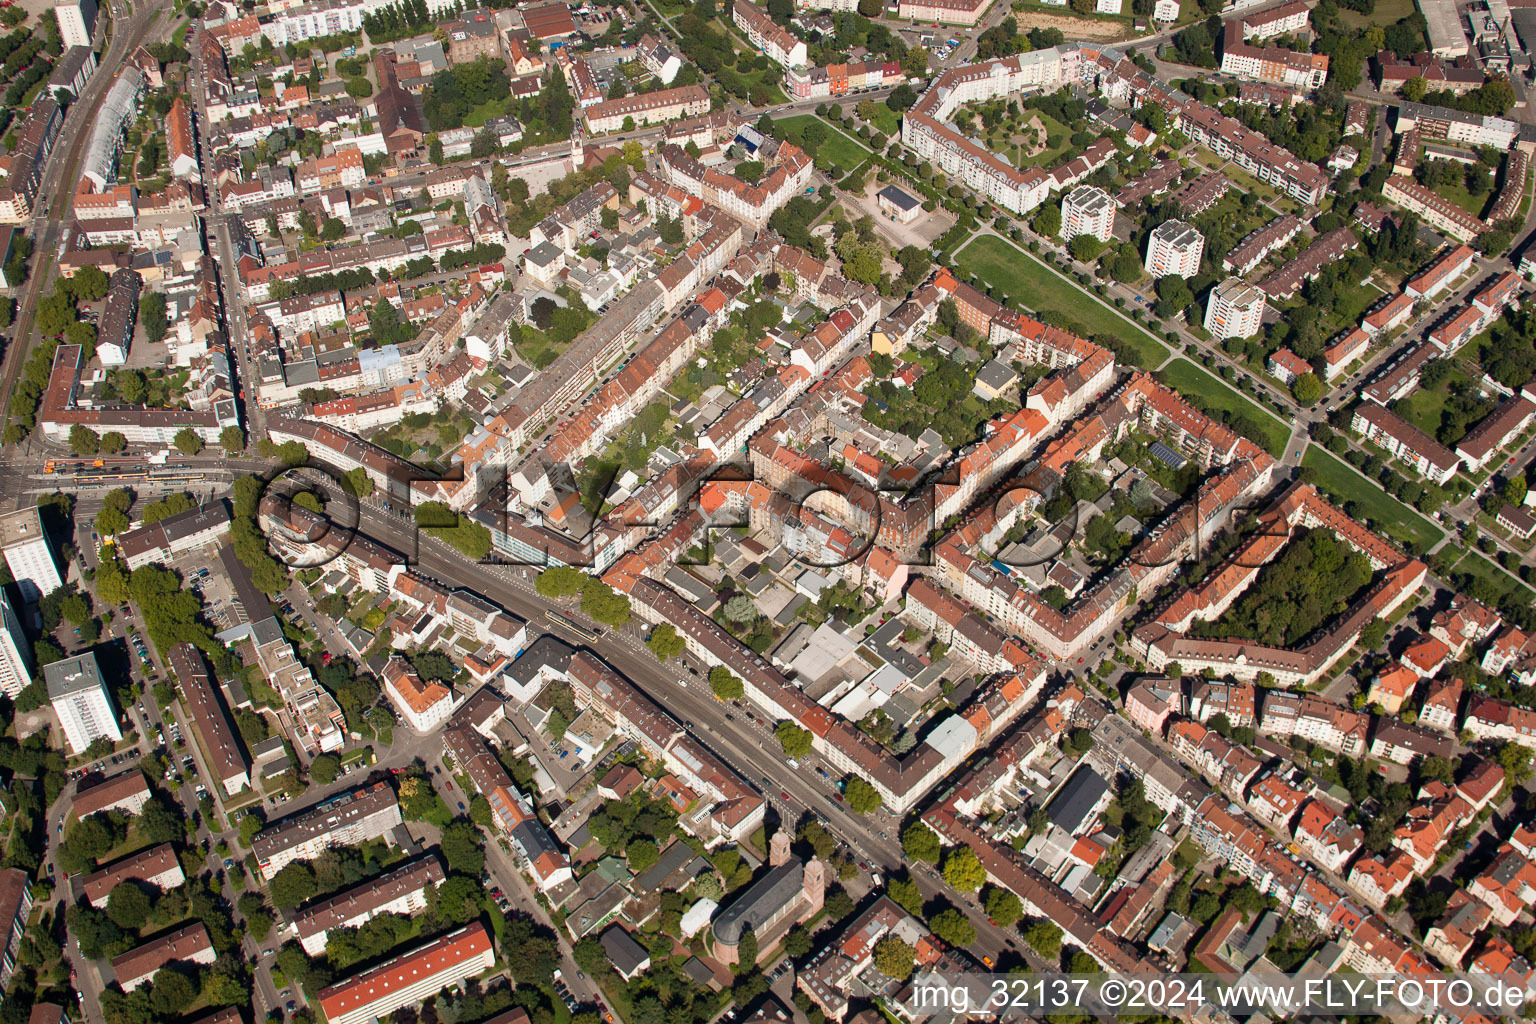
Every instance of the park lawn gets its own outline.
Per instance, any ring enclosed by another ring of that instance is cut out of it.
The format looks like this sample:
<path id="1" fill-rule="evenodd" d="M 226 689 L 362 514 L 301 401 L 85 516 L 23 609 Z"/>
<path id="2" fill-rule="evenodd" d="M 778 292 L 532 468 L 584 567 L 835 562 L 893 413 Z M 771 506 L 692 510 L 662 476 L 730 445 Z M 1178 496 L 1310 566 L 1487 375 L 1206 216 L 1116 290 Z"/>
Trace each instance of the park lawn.
<path id="1" fill-rule="evenodd" d="M 1026 156 L 1023 147 L 1011 147 L 1011 154 L 1019 168 L 1054 166 L 1071 145 L 1071 130 L 1056 119 L 1040 110 L 1029 110 L 1023 120 L 1026 126 L 1037 116 L 1046 130 L 1047 137 L 1045 148 L 1033 156 Z"/>
<path id="2" fill-rule="evenodd" d="M 900 130 L 901 115 L 891 109 L 883 102 L 875 102 L 876 114 L 869 122 L 879 131 L 889 139 L 898 137 Z"/>
<path id="3" fill-rule="evenodd" d="M 1086 28 L 1074 36 L 1072 28 L 1062 27 L 1068 38 L 1082 38 L 1102 43 L 1118 41 L 1132 35 L 1135 16 L 1130 13 L 1121 14 L 1085 13 L 1064 11 L 1063 6 L 1038 2 L 1038 0 L 1018 0 L 1011 9 L 1018 13 L 1036 12 L 1054 19 L 1073 20 Z M 1120 27 L 1119 34 L 1107 34 L 1102 26 L 1115 25 Z M 944 30 L 936 30 L 943 36 L 958 26 L 947 25 Z"/>
<path id="4" fill-rule="evenodd" d="M 860 142 L 844 133 L 836 126 L 811 114 L 801 114 L 776 120 L 775 124 L 784 124 L 799 134 L 810 122 L 819 122 L 829 129 L 831 135 L 816 153 L 815 162 L 822 167 L 835 164 L 845 172 L 853 170 L 860 165 L 871 155 L 871 151 Z"/>
<path id="5" fill-rule="evenodd" d="M 1344 24 L 1356 29 L 1376 25 L 1385 27 L 1394 24 L 1401 19 L 1414 13 L 1416 9 L 1414 0 L 1378 0 L 1370 14 L 1364 14 L 1356 11 L 1340 9 L 1339 13 L 1340 19 Z"/>
<path id="6" fill-rule="evenodd" d="M 1278 458 L 1283 453 L 1290 437 L 1290 428 L 1224 382 L 1188 360 L 1180 358 L 1158 371 L 1157 376 L 1163 384 L 1187 396 L 1198 396 L 1207 407 L 1245 416 L 1261 427 L 1264 436 L 1250 439 Z"/>
<path id="7" fill-rule="evenodd" d="M 1219 170 L 1235 185 L 1243 190 L 1258 195 L 1263 204 L 1278 212 L 1297 213 L 1301 210 L 1301 204 L 1288 196 L 1284 195 L 1235 164 L 1197 145 L 1194 159 L 1209 168 Z"/>
<path id="8" fill-rule="evenodd" d="M 1363 286 L 1347 290 L 1337 305 L 1319 314 L 1320 332 L 1329 337 L 1342 332 L 1358 324 L 1365 313 L 1385 296 L 1385 292 L 1374 283 L 1368 283 Z M 1291 303 L 1292 307 L 1305 304 L 1305 300 L 1299 297 Z"/>
<path id="9" fill-rule="evenodd" d="M 1433 190 L 1438 194 L 1456 204 L 1474 216 L 1480 217 L 1492 194 L 1491 190 L 1480 196 L 1474 196 L 1467 190 L 1463 180 L 1454 182 L 1442 182 Z"/>
<path id="10" fill-rule="evenodd" d="M 519 355 L 536 369 L 542 370 L 552 363 L 567 346 L 554 340 L 531 324 L 523 326 L 521 340 L 513 346 Z"/>
<path id="11" fill-rule="evenodd" d="M 1316 470 L 1318 488 L 1336 504 L 1342 506 L 1349 502 L 1357 503 L 1376 526 L 1398 543 L 1419 550 L 1425 550 L 1437 543 L 1445 535 L 1441 529 L 1386 493 L 1352 467 L 1316 445 L 1309 445 L 1302 459 L 1302 467 Z"/>
<path id="12" fill-rule="evenodd" d="M 1471 379 L 1459 366 L 1453 363 L 1450 376 L 1443 385 L 1435 388 L 1418 387 L 1406 397 L 1395 404 L 1394 411 L 1404 419 L 1433 437 L 1438 437 L 1445 404 L 1456 384 L 1464 382 L 1470 383 Z"/>
<path id="13" fill-rule="evenodd" d="M 1010 242 L 992 235 L 974 238 L 955 255 L 956 264 L 962 271 L 975 274 L 993 288 L 995 296 L 1034 313 L 1055 312 L 1070 319 L 1089 335 L 1106 334 L 1115 337 L 1131 352 L 1136 365 L 1149 369 L 1159 366 L 1168 354 L 1167 346 L 1077 284 Z"/>
<path id="14" fill-rule="evenodd" d="M 463 126 L 471 128 L 482 128 L 488 120 L 505 116 L 507 100 L 493 98 L 469 110 L 464 117 Z"/>
<path id="15" fill-rule="evenodd" d="M 1494 344 L 1493 329 L 1506 323 L 1502 316 L 1485 330 L 1466 343 L 1454 356 L 1453 366 L 1459 371 L 1461 363 L 1473 367 L 1484 367 Z"/>

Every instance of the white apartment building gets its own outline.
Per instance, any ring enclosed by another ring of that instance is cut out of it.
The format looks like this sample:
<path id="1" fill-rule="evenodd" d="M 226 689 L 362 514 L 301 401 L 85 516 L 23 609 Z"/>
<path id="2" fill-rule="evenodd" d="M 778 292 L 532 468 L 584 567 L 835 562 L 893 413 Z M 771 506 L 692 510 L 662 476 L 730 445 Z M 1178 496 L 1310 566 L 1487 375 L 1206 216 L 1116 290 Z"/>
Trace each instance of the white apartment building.
<path id="1" fill-rule="evenodd" d="M 1213 287 L 1208 298 L 1203 327 L 1216 338 L 1249 338 L 1261 329 L 1265 305 L 1264 294 L 1257 288 L 1234 276 Z"/>
<path id="2" fill-rule="evenodd" d="M 1303 31 L 1310 27 L 1310 9 L 1305 0 L 1296 1 L 1264 12 L 1251 15 L 1241 20 L 1243 39 L 1266 39 L 1281 35 Z"/>
<path id="3" fill-rule="evenodd" d="M 732 6 L 733 23 L 747 36 L 748 40 L 773 61 L 787 68 L 799 67 L 808 63 L 807 45 L 773 20 L 766 10 L 746 0 L 740 0 Z"/>
<path id="4" fill-rule="evenodd" d="M 30 652 L 21 623 L 4 589 L 0 587 L 0 693 L 13 698 L 30 683 L 32 666 Z"/>
<path id="5" fill-rule="evenodd" d="M 484 926 L 475 922 L 341 982 L 329 986 L 318 993 L 318 1001 L 329 1024 L 362 1024 L 386 1017 L 400 1007 L 420 1002 L 489 969 L 496 960 L 494 945 Z"/>
<path id="6" fill-rule="evenodd" d="M 342 793 L 321 802 L 259 833 L 252 842 L 252 850 L 264 879 L 269 881 L 283 867 L 296 860 L 307 860 L 332 847 L 358 844 L 384 835 L 403 821 L 394 789 L 386 782 L 379 782 L 363 788 Z"/>
<path id="7" fill-rule="evenodd" d="M 590 134 L 602 134 L 624 130 L 627 122 L 634 128 L 708 114 L 711 102 L 708 91 L 699 85 L 689 85 L 650 93 L 627 96 L 619 99 L 601 101 L 584 110 L 582 114 Z"/>
<path id="8" fill-rule="evenodd" d="M 7 564 L 25 602 L 32 603 L 62 586 L 62 579 L 43 525 L 39 509 L 31 507 L 0 515 L 0 546 L 4 551 Z"/>
<path id="9" fill-rule="evenodd" d="M 57 715 L 71 754 L 80 755 L 97 739 L 107 738 L 115 744 L 123 738 L 115 709 L 93 654 L 89 653 L 44 666 L 44 675 L 49 698 Z"/>
<path id="10" fill-rule="evenodd" d="M 380 876 L 306 907 L 294 916 L 289 927 L 308 955 L 317 957 L 324 952 L 328 935 L 332 930 L 358 927 L 375 917 L 389 913 L 411 916 L 425 909 L 427 887 L 443 883 L 446 877 L 440 864 L 434 857 L 429 856 L 391 869 Z"/>
<path id="11" fill-rule="evenodd" d="M 383 670 L 385 688 L 394 704 L 414 730 L 419 733 L 427 733 L 446 722 L 453 709 L 453 696 L 449 689 L 434 681 L 424 681 L 403 657 L 396 655 L 390 658 Z"/>
<path id="12" fill-rule="evenodd" d="M 1151 232 L 1144 264 L 1145 271 L 1154 278 L 1173 275 L 1189 278 L 1198 275 L 1205 239 L 1191 224 L 1177 220 L 1169 220 L 1160 225 Z"/>
<path id="13" fill-rule="evenodd" d="M 1068 241 L 1080 235 L 1086 234 L 1106 243 L 1112 237 L 1115 215 L 1115 204 L 1106 191 L 1095 186 L 1084 185 L 1076 188 L 1066 195 L 1062 202 L 1062 238 Z"/>
<path id="14" fill-rule="evenodd" d="M 54 11 L 59 27 L 64 48 L 67 49 L 72 46 L 91 46 L 98 4 L 93 0 L 56 0 Z"/>
<path id="15" fill-rule="evenodd" d="M 389 0 L 314 0 L 309 3 L 272 5 L 273 15 L 260 21 L 260 33 L 278 47 L 310 39 L 344 32 L 354 32 L 361 29 L 364 16 L 392 6 Z M 456 4 L 450 0 L 427 0 L 427 9 L 435 18 L 455 11 Z"/>

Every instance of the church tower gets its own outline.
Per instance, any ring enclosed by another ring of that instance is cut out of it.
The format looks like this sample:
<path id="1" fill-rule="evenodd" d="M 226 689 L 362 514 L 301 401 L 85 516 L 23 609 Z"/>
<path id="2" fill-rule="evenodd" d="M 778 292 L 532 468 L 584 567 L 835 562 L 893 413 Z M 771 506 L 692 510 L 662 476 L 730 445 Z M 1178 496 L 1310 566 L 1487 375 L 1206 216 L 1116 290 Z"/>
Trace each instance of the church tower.
<path id="1" fill-rule="evenodd" d="M 804 867 L 802 891 L 806 906 L 800 919 L 805 920 L 819 912 L 823 908 L 826 879 L 826 866 L 819 858 L 813 858 Z"/>

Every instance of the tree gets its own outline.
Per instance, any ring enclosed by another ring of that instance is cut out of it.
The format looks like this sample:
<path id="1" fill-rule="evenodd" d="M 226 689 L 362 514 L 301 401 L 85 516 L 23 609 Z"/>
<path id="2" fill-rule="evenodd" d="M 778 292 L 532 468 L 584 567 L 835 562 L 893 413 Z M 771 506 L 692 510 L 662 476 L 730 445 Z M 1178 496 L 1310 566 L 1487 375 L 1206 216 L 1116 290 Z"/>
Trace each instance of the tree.
<path id="1" fill-rule="evenodd" d="M 578 569 L 568 566 L 554 566 L 540 572 L 535 581 L 535 590 L 541 596 L 548 598 L 567 598 L 580 593 L 588 577 Z"/>
<path id="2" fill-rule="evenodd" d="M 100 446 L 100 438 L 94 431 L 82 424 L 75 424 L 71 428 L 68 439 L 71 452 L 77 456 L 90 456 L 98 453 Z"/>
<path id="3" fill-rule="evenodd" d="M 679 244 L 683 241 L 684 235 L 683 227 L 680 221 L 666 216 L 658 216 L 653 225 L 656 229 L 663 242 L 673 245 Z"/>
<path id="4" fill-rule="evenodd" d="M 92 302 L 99 301 L 107 295 L 109 284 L 108 275 L 96 266 L 85 266 L 75 272 L 68 282 L 69 289 L 77 302 Z"/>
<path id="5" fill-rule="evenodd" d="M 1421 102 L 1428 90 L 1426 79 L 1421 76 L 1416 76 L 1405 81 L 1401 89 L 1401 96 L 1410 102 Z"/>
<path id="6" fill-rule="evenodd" d="M 1158 279 L 1156 289 L 1158 300 L 1154 308 L 1157 315 L 1165 319 L 1176 315 L 1193 302 L 1194 296 L 1185 279 L 1179 275 L 1169 274 Z"/>
<path id="7" fill-rule="evenodd" d="M 155 291 L 149 291 L 142 296 L 139 304 L 138 315 L 139 323 L 144 327 L 146 339 L 151 343 L 157 343 L 163 340 L 168 331 L 167 306 L 165 294 Z"/>
<path id="8" fill-rule="evenodd" d="M 826 898 L 824 905 L 829 923 L 836 923 L 846 918 L 853 912 L 855 905 L 851 897 L 843 889 L 838 888 L 829 893 Z"/>
<path id="9" fill-rule="evenodd" d="M 146 923 L 153 909 L 152 902 L 143 888 L 130 882 L 115 887 L 109 896 L 106 908 L 107 917 L 116 925 L 126 931 L 137 931 Z"/>
<path id="10" fill-rule="evenodd" d="M 934 935 L 952 947 L 961 948 L 968 946 L 976 939 L 975 928 L 962 912 L 955 909 L 947 909 L 935 915 L 927 924 Z"/>
<path id="11" fill-rule="evenodd" d="M 734 966 L 735 971 L 739 974 L 748 972 L 756 966 L 759 954 L 759 944 L 755 931 L 750 928 L 743 928 L 737 946 L 737 960 Z"/>
<path id="12" fill-rule="evenodd" d="M 131 405 L 138 405 L 143 403 L 147 395 L 147 383 L 142 373 L 136 370 L 122 370 L 115 377 L 115 383 L 119 394 L 123 401 Z"/>
<path id="13" fill-rule="evenodd" d="M 1094 236 L 1089 234 L 1079 234 L 1074 237 L 1069 244 L 1069 250 L 1073 258 L 1080 262 L 1087 263 L 1097 258 L 1104 249 L 1104 243 Z"/>
<path id="14" fill-rule="evenodd" d="M 442 830 L 439 847 L 452 871 L 478 877 L 484 866 L 483 838 L 479 829 L 470 822 L 455 821 Z"/>
<path id="15" fill-rule="evenodd" d="M 647 645 L 658 659 L 663 662 L 667 661 L 682 654 L 686 648 L 686 644 L 670 623 L 664 623 L 655 627 L 646 641 Z"/>
<path id="16" fill-rule="evenodd" d="M 1115 281 L 1122 283 L 1133 283 L 1141 277 L 1143 270 L 1143 261 L 1127 246 L 1118 251 L 1114 257 L 1108 261 L 1108 272 Z"/>
<path id="17" fill-rule="evenodd" d="M 1380 647 L 1386 637 L 1389 627 L 1389 623 L 1379 618 L 1373 618 L 1361 631 L 1359 641 L 1360 645 L 1367 650 L 1374 650 Z"/>
<path id="18" fill-rule="evenodd" d="M 860 776 L 849 776 L 844 792 L 848 807 L 857 814 L 870 814 L 879 809 L 883 802 L 880 794 L 873 785 Z"/>
<path id="19" fill-rule="evenodd" d="M 812 735 L 808 729 L 804 729 L 793 722 L 787 720 L 779 722 L 775 728 L 775 734 L 779 741 L 784 755 L 788 758 L 795 759 L 808 755 L 812 749 Z"/>
<path id="20" fill-rule="evenodd" d="M 335 781 L 339 774 L 341 766 L 340 758 L 333 753 L 323 753 L 316 756 L 311 762 L 309 771 L 311 780 L 321 785 L 327 785 Z"/>
<path id="21" fill-rule="evenodd" d="M 929 53 L 925 47 L 916 46 L 908 49 L 902 60 L 903 69 L 909 77 L 920 77 L 927 74 L 929 62 Z M 911 86 L 903 82 L 892 95 L 904 88 L 912 92 Z M 905 110 L 913 104 L 909 103 L 899 109 Z M 915 91 L 912 99 L 915 103 Z"/>
<path id="22" fill-rule="evenodd" d="M 1504 500 L 1517 508 L 1524 504 L 1528 491 L 1527 479 L 1524 473 L 1517 473 L 1506 481 L 1502 489 L 1502 495 Z"/>
<path id="23" fill-rule="evenodd" d="M 1031 222 L 1031 226 L 1034 231 L 1044 237 L 1053 238 L 1059 233 L 1061 226 L 1061 214 L 1059 205 L 1053 204 L 1044 204 Z"/>
<path id="24" fill-rule="evenodd" d="M 1063 934 L 1060 928 L 1050 921 L 1041 920 L 1033 923 L 1023 933 L 1024 940 L 1033 948 L 1047 958 L 1055 959 L 1060 956 Z"/>
<path id="25" fill-rule="evenodd" d="M 923 916 L 924 899 L 919 885 L 909 877 L 892 877 L 887 882 L 887 892 L 891 899 L 913 916 L 919 918 Z"/>
<path id="26" fill-rule="evenodd" d="M 989 918 L 1004 927 L 1011 927 L 1022 916 L 1022 905 L 1020 900 L 1012 891 L 996 886 L 990 886 L 984 896 L 983 905 Z"/>
<path id="27" fill-rule="evenodd" d="M 627 595 L 617 593 L 608 584 L 595 577 L 589 577 L 583 585 L 581 593 L 581 609 L 584 614 L 597 621 L 614 627 L 620 627 L 628 623 L 631 617 L 630 601 Z"/>
<path id="28" fill-rule="evenodd" d="M 630 842 L 625 851 L 629 868 L 636 875 L 641 874 L 656 864 L 659 857 L 659 851 L 658 844 L 652 839 L 635 839 Z"/>
<path id="29" fill-rule="evenodd" d="M 178 451 L 190 457 L 198 455 L 204 449 L 204 444 L 200 436 L 190 428 L 184 428 L 175 435 L 174 444 Z"/>
<path id="30" fill-rule="evenodd" d="M 949 852 L 944 861 L 943 872 L 946 883 L 958 891 L 965 893 L 974 893 L 986 882 L 986 872 L 974 850 L 967 847 L 960 847 Z"/>
<path id="31" fill-rule="evenodd" d="M 118 431 L 108 431 L 101 436 L 101 450 L 104 454 L 113 455 L 119 454 L 126 449 L 127 444 L 125 435 Z"/>
<path id="32" fill-rule="evenodd" d="M 374 90 L 371 82 L 365 76 L 357 76 L 346 80 L 345 89 L 349 96 L 358 99 L 366 99 L 373 95 Z"/>
<path id="33" fill-rule="evenodd" d="M 280 869 L 272 879 L 269 888 L 269 892 L 272 904 L 280 910 L 296 906 L 314 897 L 319 892 L 314 872 L 307 862 L 295 861 Z"/>
<path id="34" fill-rule="evenodd" d="M 1296 377 L 1292 384 L 1292 393 L 1297 402 L 1309 406 L 1314 404 L 1324 395 L 1324 386 L 1316 374 L 1312 372 L 1307 372 Z"/>
<path id="35" fill-rule="evenodd" d="M 732 622 L 741 623 L 753 622 L 757 617 L 758 613 L 754 602 L 750 595 L 742 593 L 734 595 L 725 602 L 723 609 L 726 618 Z"/>
<path id="36" fill-rule="evenodd" d="M 919 820 L 914 820 L 903 829 L 900 836 L 903 853 L 912 860 L 930 864 L 937 864 L 941 858 L 942 850 L 939 838 L 926 824 Z"/>
<path id="37" fill-rule="evenodd" d="M 246 445 L 245 435 L 239 427 L 231 425 L 223 428 L 220 434 L 220 444 L 226 453 L 231 453 L 243 451 Z"/>
<path id="38" fill-rule="evenodd" d="M 1455 782 L 1455 769 L 1453 764 L 1448 758 L 1437 756 L 1429 756 L 1422 759 L 1419 763 L 1418 770 L 1420 781 L 1439 781 L 1448 786 L 1453 786 Z"/>
<path id="39" fill-rule="evenodd" d="M 898 981 L 905 981 L 911 974 L 915 966 L 915 951 L 913 947 L 895 936 L 887 936 L 875 944 L 874 951 L 874 965 L 884 975 Z"/>
<path id="40" fill-rule="evenodd" d="M 199 988 L 189 976 L 171 965 L 160 969 L 155 975 L 149 998 L 150 1005 L 160 1020 L 167 1020 L 176 1016 L 199 997 Z"/>
<path id="41" fill-rule="evenodd" d="M 1532 777 L 1532 751 L 1519 743 L 1507 742 L 1499 750 L 1495 759 L 1505 771 L 1510 782 L 1515 785 L 1522 785 Z"/>
<path id="42" fill-rule="evenodd" d="M 104 536 L 114 536 L 127 530 L 131 524 L 129 518 L 123 510 L 109 506 L 104 506 L 95 518 L 95 527 L 98 533 Z"/>
<path id="43" fill-rule="evenodd" d="M 66 343 L 80 346 L 85 352 L 86 358 L 94 354 L 94 348 L 97 337 L 96 329 L 92 324 L 84 322 L 75 322 L 67 325 L 64 334 Z"/>
<path id="44" fill-rule="evenodd" d="M 744 694 L 744 685 L 742 680 L 723 666 L 716 666 L 710 670 L 709 680 L 713 693 L 722 700 L 731 700 L 740 699 Z"/>

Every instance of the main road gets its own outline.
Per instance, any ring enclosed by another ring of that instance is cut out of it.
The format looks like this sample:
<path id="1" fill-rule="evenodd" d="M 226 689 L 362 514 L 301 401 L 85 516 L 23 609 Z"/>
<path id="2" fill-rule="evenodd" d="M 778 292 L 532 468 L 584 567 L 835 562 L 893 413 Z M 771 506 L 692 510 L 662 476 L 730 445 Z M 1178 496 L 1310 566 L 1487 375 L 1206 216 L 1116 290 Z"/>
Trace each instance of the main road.
<path id="1" fill-rule="evenodd" d="M 39 185 L 32 218 L 27 227 L 33 243 L 30 277 L 17 298 L 18 310 L 13 333 L 0 364 L 0 410 L 7 410 L 28 350 L 34 315 L 45 285 L 53 280 L 56 261 L 66 243 L 65 230 L 72 217 L 74 186 L 79 179 L 79 169 L 101 102 L 129 54 L 144 44 L 167 5 L 164 0 L 146 0 L 132 9 L 125 0 L 110 0 L 112 36 L 95 72 L 78 98 L 70 105 Z M 106 18 L 98 30 L 105 31 Z"/>

